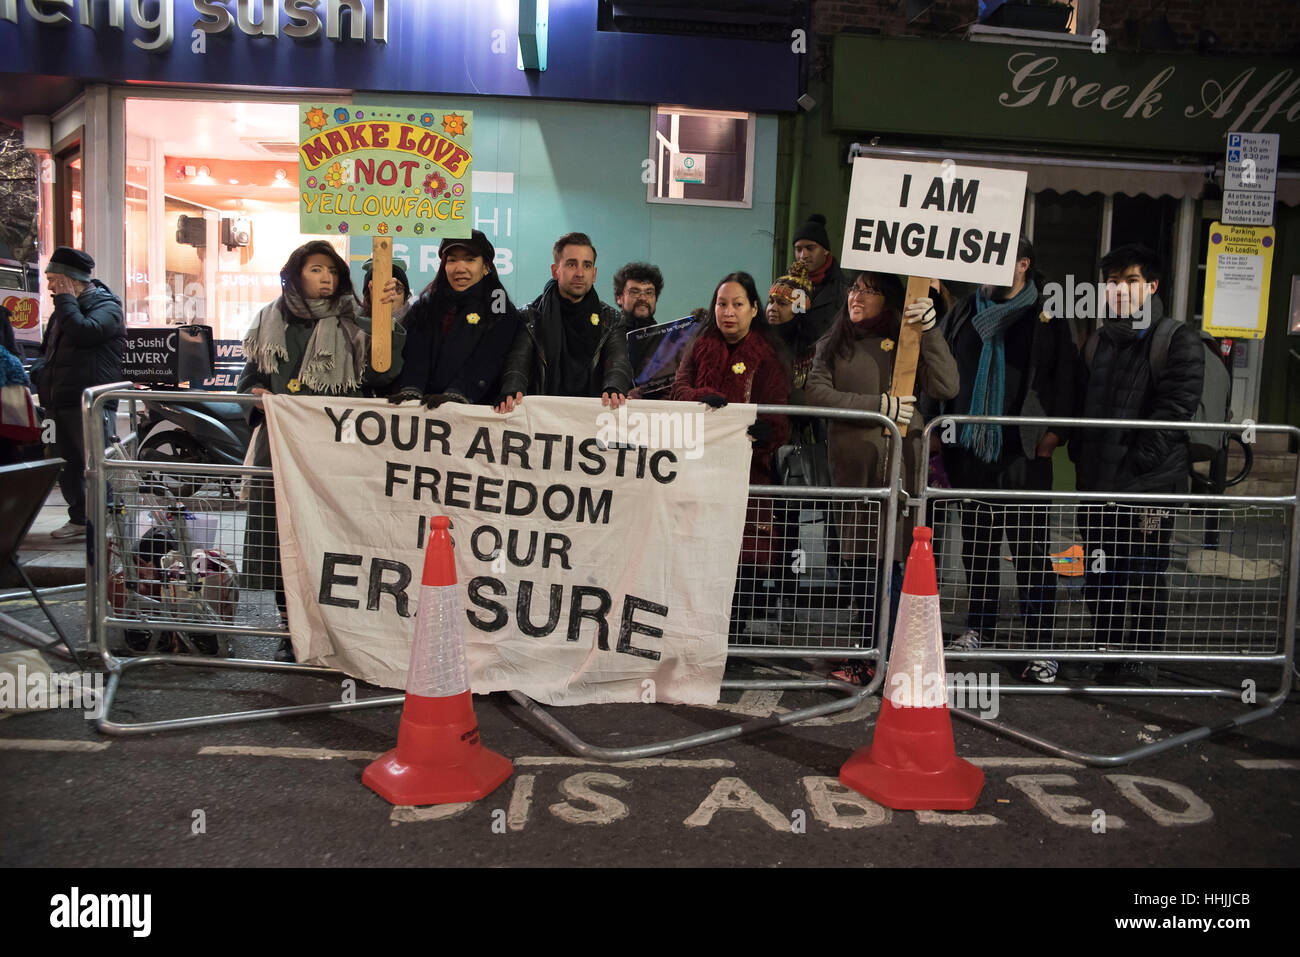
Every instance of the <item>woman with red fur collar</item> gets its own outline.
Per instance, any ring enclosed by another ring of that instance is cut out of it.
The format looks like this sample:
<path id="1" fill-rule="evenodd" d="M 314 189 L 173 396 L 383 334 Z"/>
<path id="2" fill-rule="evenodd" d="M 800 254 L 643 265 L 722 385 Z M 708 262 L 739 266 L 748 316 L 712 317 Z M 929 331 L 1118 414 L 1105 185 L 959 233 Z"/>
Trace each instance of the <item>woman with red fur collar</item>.
<path id="1" fill-rule="evenodd" d="M 770 331 L 753 278 L 746 272 L 733 272 L 720 281 L 711 300 L 711 314 L 680 364 L 670 395 L 672 400 L 701 401 L 716 409 L 730 402 L 765 404 L 787 404 L 789 396 L 790 370 L 783 349 Z M 750 484 L 772 484 L 772 453 L 785 441 L 789 424 L 784 416 L 761 415 L 749 430 L 754 443 L 750 477 Z"/>

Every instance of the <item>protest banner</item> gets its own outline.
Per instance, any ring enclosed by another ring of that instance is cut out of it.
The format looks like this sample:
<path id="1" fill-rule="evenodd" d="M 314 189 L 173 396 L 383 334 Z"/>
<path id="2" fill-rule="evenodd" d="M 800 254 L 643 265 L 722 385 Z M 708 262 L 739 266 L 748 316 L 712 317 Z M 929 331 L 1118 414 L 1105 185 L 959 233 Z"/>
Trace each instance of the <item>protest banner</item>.
<path id="1" fill-rule="evenodd" d="M 735 404 L 709 413 L 692 404 L 645 401 L 612 413 L 593 399 L 531 396 L 506 417 L 485 406 L 398 407 L 377 399 L 266 395 L 264 399 L 271 445 L 288 615 L 298 661 L 329 666 L 383 687 L 404 688 L 426 535 L 431 516 L 450 516 L 472 689 L 477 693 L 515 689 L 547 704 L 649 701 L 715 704 L 726 659 L 726 639 L 745 514 L 754 405 Z"/>
<path id="2" fill-rule="evenodd" d="M 1003 170 L 944 163 L 909 162 L 858 157 L 854 163 L 841 258 L 843 268 L 909 275 L 905 305 L 928 295 L 932 279 L 1010 286 L 1013 280 L 1027 178 L 1025 171 Z M 919 359 L 920 329 L 903 322 L 897 347 L 891 395 L 914 395 L 914 378 Z"/>
<path id="3" fill-rule="evenodd" d="M 629 358 L 633 368 L 634 382 L 645 399 L 667 394 L 670 390 L 682 357 L 698 331 L 698 322 L 692 315 L 682 318 L 631 331 L 627 334 Z"/>
<path id="4" fill-rule="evenodd" d="M 383 288 L 391 276 L 392 236 L 465 238 L 472 232 L 465 212 L 472 209 L 472 111 L 438 111 L 386 106 L 300 103 L 299 154 L 301 177 L 299 212 L 302 234 L 350 235 L 374 239 L 371 365 L 378 372 L 386 371 L 391 365 L 391 308 L 380 303 Z"/>

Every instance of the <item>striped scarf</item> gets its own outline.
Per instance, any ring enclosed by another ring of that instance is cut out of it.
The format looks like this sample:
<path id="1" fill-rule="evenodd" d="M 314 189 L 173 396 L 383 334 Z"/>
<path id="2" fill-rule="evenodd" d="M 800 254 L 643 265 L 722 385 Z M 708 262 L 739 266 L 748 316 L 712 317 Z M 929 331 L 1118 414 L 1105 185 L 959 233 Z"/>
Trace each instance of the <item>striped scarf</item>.
<path id="1" fill-rule="evenodd" d="M 1021 310 L 1035 302 L 1039 291 L 1033 281 L 1027 281 L 1020 293 L 1006 302 L 994 302 L 982 286 L 977 292 L 975 302 L 976 312 L 972 321 L 983 342 L 971 399 L 970 414 L 974 416 L 999 416 L 1003 414 L 1005 397 L 1005 334 L 1014 324 Z M 982 462 L 993 463 L 1000 459 L 1002 448 L 1001 426 L 983 423 L 968 423 L 962 427 L 958 444 L 973 452 Z"/>

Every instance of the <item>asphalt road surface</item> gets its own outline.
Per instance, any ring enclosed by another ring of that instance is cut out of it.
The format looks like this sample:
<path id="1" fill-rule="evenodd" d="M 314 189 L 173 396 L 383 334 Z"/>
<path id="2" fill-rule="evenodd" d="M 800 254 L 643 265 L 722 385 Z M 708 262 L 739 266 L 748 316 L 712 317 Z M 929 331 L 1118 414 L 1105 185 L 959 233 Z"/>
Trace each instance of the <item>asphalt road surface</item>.
<path id="1" fill-rule="evenodd" d="M 495 792 L 473 804 L 395 808 L 360 783 L 365 765 L 395 745 L 400 713 L 396 707 L 127 737 L 102 736 L 80 710 L 62 709 L 11 715 L 0 720 L 0 865 L 71 867 L 381 866 L 598 867 L 646 866 L 811 867 L 1294 867 L 1300 860 L 1294 836 L 1300 820 L 1300 753 L 1295 702 L 1267 720 L 1128 765 L 1099 769 L 1045 754 L 954 719 L 957 753 L 984 769 L 985 785 L 975 809 L 965 812 L 889 811 L 840 786 L 836 776 L 849 755 L 870 742 L 879 698 L 868 699 L 857 711 L 661 757 L 611 765 L 575 757 L 537 727 L 511 698 L 500 694 L 475 699 L 483 743 L 514 761 L 514 774 Z M 1118 753 L 1244 709 L 1237 702 L 1205 699 L 1034 697 L 1002 693 L 999 719 L 1072 748 Z M 124 722 L 339 699 L 339 679 L 158 667 L 129 674 L 112 710 L 113 720 Z M 674 738 L 826 700 L 826 692 L 730 691 L 715 709 L 623 704 L 550 710 L 585 740 L 616 747 Z M 81 604 L 63 601 L 56 613 L 79 636 Z M 39 611 L 10 604 L 11 615 L 40 628 Z M 267 654 L 270 644 L 241 638 L 255 654 Z M 0 652 L 23 647 L 0 638 Z M 387 692 L 362 686 L 357 697 Z"/>

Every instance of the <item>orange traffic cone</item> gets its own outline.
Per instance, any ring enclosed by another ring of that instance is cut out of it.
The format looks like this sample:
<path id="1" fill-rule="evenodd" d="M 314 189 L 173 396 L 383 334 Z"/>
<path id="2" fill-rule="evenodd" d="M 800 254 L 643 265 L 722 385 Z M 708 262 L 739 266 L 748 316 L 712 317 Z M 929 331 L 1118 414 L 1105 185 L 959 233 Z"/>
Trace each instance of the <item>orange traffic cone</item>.
<path id="1" fill-rule="evenodd" d="M 915 527 L 914 541 L 908 558 L 883 697 L 872 744 L 855 752 L 840 770 L 839 781 L 879 803 L 895 809 L 962 810 L 973 808 L 984 785 L 982 770 L 956 756 L 950 715 L 947 706 L 940 612 L 930 527 Z"/>
<path id="2" fill-rule="evenodd" d="M 434 517 L 427 547 L 404 703 L 396 748 L 370 764 L 363 774 L 362 782 L 394 805 L 429 805 L 477 800 L 489 794 L 512 774 L 512 761 L 482 746 L 469 688 L 464 642 L 460 631 L 465 621 L 456 586 L 454 558 L 446 517 Z"/>

